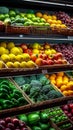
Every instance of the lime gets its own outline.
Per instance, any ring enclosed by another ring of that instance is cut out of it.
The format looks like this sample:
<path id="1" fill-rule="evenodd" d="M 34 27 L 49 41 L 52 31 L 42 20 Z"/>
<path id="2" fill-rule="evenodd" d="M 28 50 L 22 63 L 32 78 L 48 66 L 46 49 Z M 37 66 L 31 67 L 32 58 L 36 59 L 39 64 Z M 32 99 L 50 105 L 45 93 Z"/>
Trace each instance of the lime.
<path id="1" fill-rule="evenodd" d="M 9 18 L 9 14 L 5 14 L 5 18 Z"/>
<path id="2" fill-rule="evenodd" d="M 4 21 L 3 20 L 5 19 L 5 15 L 1 14 L 0 15 L 0 20 Z"/>
<path id="3" fill-rule="evenodd" d="M 14 10 L 10 10 L 9 13 L 9 15 L 14 17 L 15 15 L 16 17 L 16 12 Z"/>

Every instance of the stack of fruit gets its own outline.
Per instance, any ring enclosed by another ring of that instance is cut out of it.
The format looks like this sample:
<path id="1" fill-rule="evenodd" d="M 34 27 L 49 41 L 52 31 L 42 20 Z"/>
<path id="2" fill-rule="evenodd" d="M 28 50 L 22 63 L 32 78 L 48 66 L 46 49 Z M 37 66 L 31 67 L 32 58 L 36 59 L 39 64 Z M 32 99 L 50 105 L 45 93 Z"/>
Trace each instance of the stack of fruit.
<path id="1" fill-rule="evenodd" d="M 28 130 L 27 126 L 26 126 L 25 122 L 21 121 L 16 118 L 14 118 L 8 117 L 4 119 L 0 119 L 0 130 Z"/>
<path id="2" fill-rule="evenodd" d="M 31 44 L 33 45 L 22 44 L 19 46 L 15 46 L 14 42 L 8 42 L 10 43 L 2 42 L 0 44 L 0 52 L 1 60 L 3 60 L 5 64 L 6 64 L 8 68 L 33 68 L 39 66 L 47 65 L 60 64 L 66 64 L 67 62 L 63 57 L 62 53 L 57 52 L 56 50 L 51 47 L 48 43 L 43 44 L 37 43 Z M 2 64 L 1 63 L 0 68 L 2 68 Z"/>
<path id="3" fill-rule="evenodd" d="M 66 96 L 70 96 L 73 95 L 73 82 L 64 72 L 60 72 L 56 74 L 54 74 L 47 76 L 51 81 L 51 83 L 52 83 L 56 86 L 57 86 L 60 91 Z"/>
<path id="4" fill-rule="evenodd" d="M 0 110 L 6 109 L 14 107 L 17 107 L 27 104 L 26 100 L 24 99 L 22 94 L 11 82 L 7 79 L 0 79 Z"/>
<path id="5" fill-rule="evenodd" d="M 1 9 L 0 14 L 0 20 L 2 20 L 3 21 L 5 25 L 10 25 L 11 24 L 15 26 L 15 25 L 18 26 L 27 26 L 31 25 L 38 26 L 49 26 L 49 23 L 47 22 L 46 21 L 44 18 L 41 18 L 36 16 L 34 11 L 32 10 L 28 10 L 23 12 L 25 13 L 19 11 L 19 10 L 16 9 L 12 10 L 7 9 L 9 8 L 4 7 L 0 7 L 0 11 Z"/>
<path id="6" fill-rule="evenodd" d="M 27 53 L 23 53 L 23 51 L 21 47 L 16 47 L 14 43 L 15 42 L 10 42 L 7 44 L 6 42 L 2 42 L 1 44 L 0 42 L 0 52 L 1 60 L 6 64 L 8 68 L 21 68 L 19 67 L 24 68 L 32 68 L 36 67 L 36 65 L 31 59 L 30 55 Z M 0 62 L 1 63 L 0 66 L 2 69 L 2 63 Z"/>
<path id="7" fill-rule="evenodd" d="M 37 17 L 44 18 L 45 19 L 47 23 L 49 23 L 51 28 L 55 28 L 55 27 L 59 29 L 63 29 L 68 27 L 64 24 L 64 22 L 63 24 L 61 20 L 57 19 L 56 15 L 54 14 L 55 15 L 51 15 L 47 13 L 42 14 L 41 12 L 37 12 L 36 15 Z"/>
<path id="8" fill-rule="evenodd" d="M 65 44 L 54 44 L 53 47 L 54 48 L 58 51 L 62 53 L 67 61 L 71 64 L 73 64 L 73 44 L 67 44 L 63 43 Z"/>
<path id="9" fill-rule="evenodd" d="M 24 76 L 20 77 L 14 77 L 15 82 L 19 85 L 22 89 L 29 97 L 33 102 L 37 102 L 46 100 L 50 100 L 55 98 L 62 97 L 62 94 L 58 91 L 56 91 L 53 87 L 53 86 L 50 82 L 45 76 L 41 74 L 42 75 L 35 75 L 27 77 L 22 77 Z"/>
<path id="10" fill-rule="evenodd" d="M 73 104 L 70 104 L 62 106 L 62 109 L 67 116 L 73 121 Z"/>
<path id="11" fill-rule="evenodd" d="M 42 112 L 38 111 L 37 112 L 33 112 L 26 115 L 25 114 L 21 115 L 18 116 L 19 119 L 26 122 L 27 125 L 33 130 L 55 130 L 51 125 L 49 121 L 48 113 L 47 115 L 43 110 Z"/>
<path id="12" fill-rule="evenodd" d="M 59 11 L 59 12 L 56 13 L 57 19 L 61 20 L 63 24 L 64 24 L 68 27 L 73 29 L 73 18 L 71 16 L 64 12 Z"/>

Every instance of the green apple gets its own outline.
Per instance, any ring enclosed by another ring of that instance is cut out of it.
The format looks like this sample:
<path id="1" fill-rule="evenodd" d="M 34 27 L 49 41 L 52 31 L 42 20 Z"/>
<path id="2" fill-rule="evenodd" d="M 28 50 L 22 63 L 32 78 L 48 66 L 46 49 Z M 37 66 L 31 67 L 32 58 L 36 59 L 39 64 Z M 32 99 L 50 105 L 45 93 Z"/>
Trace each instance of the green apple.
<path id="1" fill-rule="evenodd" d="M 9 14 L 5 14 L 5 18 L 9 18 Z"/>
<path id="2" fill-rule="evenodd" d="M 33 25 L 38 26 L 38 22 L 34 22 Z"/>
<path id="3" fill-rule="evenodd" d="M 45 26 L 50 26 L 50 24 L 49 23 L 45 23 Z"/>
<path id="4" fill-rule="evenodd" d="M 27 14 L 27 18 L 30 19 L 32 18 L 32 15 L 31 14 Z"/>
<path id="5" fill-rule="evenodd" d="M 4 21 L 3 20 L 5 19 L 5 15 L 4 14 L 0 14 L 0 20 Z"/>
<path id="6" fill-rule="evenodd" d="M 26 17 L 24 17 L 24 21 L 27 22 L 28 20 L 28 18 Z"/>
<path id="7" fill-rule="evenodd" d="M 16 19 L 13 17 L 10 18 L 12 22 L 13 21 Z"/>
<path id="8" fill-rule="evenodd" d="M 9 15 L 14 17 L 15 15 L 16 17 L 16 12 L 14 10 L 10 10 L 9 13 Z"/>
<path id="9" fill-rule="evenodd" d="M 25 21 L 24 26 L 28 26 L 31 25 L 31 22 L 26 22 Z"/>
<path id="10" fill-rule="evenodd" d="M 20 18 L 20 15 L 16 15 L 15 19 L 16 18 Z"/>
<path id="11" fill-rule="evenodd" d="M 43 17 L 42 19 L 41 17 L 40 22 L 46 22 L 46 21 Z"/>

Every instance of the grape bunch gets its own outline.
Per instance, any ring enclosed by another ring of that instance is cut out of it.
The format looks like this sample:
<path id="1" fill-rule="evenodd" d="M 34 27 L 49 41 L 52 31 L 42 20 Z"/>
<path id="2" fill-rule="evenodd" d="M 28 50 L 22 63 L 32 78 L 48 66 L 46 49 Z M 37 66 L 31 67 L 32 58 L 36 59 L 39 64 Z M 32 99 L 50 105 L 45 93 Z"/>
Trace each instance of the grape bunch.
<path id="1" fill-rule="evenodd" d="M 67 14 L 67 13 L 59 11 L 59 12 L 56 13 L 57 19 L 62 21 L 62 23 L 66 25 L 68 27 L 72 29 L 73 29 L 73 18 L 70 18 L 72 17 Z"/>
<path id="2" fill-rule="evenodd" d="M 67 44 L 63 43 L 65 44 L 56 44 L 52 46 L 57 50 L 57 51 L 62 53 L 66 60 L 71 64 L 73 64 L 73 45 L 71 44 Z"/>

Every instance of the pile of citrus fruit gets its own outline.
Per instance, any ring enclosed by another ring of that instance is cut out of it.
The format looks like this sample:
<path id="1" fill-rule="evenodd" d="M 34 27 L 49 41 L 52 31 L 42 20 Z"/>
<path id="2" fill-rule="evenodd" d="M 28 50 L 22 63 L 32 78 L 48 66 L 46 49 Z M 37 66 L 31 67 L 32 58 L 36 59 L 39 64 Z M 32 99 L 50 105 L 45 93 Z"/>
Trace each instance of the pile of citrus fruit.
<path id="1" fill-rule="evenodd" d="M 51 15 L 46 13 L 42 14 L 41 12 L 37 12 L 36 15 L 38 17 L 45 19 L 47 23 L 49 23 L 51 28 L 54 28 L 55 27 L 59 29 L 61 29 L 59 28 L 63 29 L 68 27 L 66 25 L 62 23 L 62 21 L 57 19 L 56 15 Z"/>
<path id="2" fill-rule="evenodd" d="M 51 81 L 51 83 L 55 85 L 56 87 L 57 85 L 57 87 L 65 96 L 69 96 L 73 95 L 73 80 L 68 77 L 64 72 L 60 72 L 58 73 L 52 74 L 48 76 L 47 76 Z"/>

